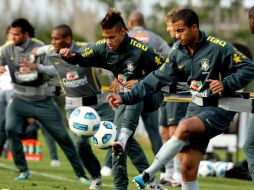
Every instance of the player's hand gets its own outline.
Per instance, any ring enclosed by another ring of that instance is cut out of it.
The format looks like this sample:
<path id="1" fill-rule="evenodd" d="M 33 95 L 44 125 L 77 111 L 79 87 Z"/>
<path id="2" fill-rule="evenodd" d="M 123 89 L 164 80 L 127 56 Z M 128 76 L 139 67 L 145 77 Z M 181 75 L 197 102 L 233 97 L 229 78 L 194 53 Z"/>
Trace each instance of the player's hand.
<path id="1" fill-rule="evenodd" d="M 210 89 L 212 92 L 212 93 L 216 94 L 220 93 L 224 91 L 224 87 L 221 81 L 217 80 L 209 79 L 205 81 L 211 84 L 209 85 Z"/>
<path id="2" fill-rule="evenodd" d="M 117 79 L 115 78 L 111 85 L 110 85 L 109 89 L 113 91 L 113 93 L 118 93 L 120 90 L 120 85 Z"/>
<path id="3" fill-rule="evenodd" d="M 139 81 L 136 79 L 131 79 L 133 80 L 126 81 L 123 85 L 125 88 L 130 89 L 134 86 L 134 84 L 138 83 Z"/>
<path id="4" fill-rule="evenodd" d="M 20 63 L 21 67 L 27 67 L 31 70 L 36 70 L 38 67 L 38 65 L 33 63 L 29 61 L 25 58 L 20 58 Z"/>
<path id="5" fill-rule="evenodd" d="M 106 99 L 108 100 L 106 101 L 108 101 L 110 106 L 114 109 L 115 109 L 119 106 L 118 105 L 122 103 L 122 100 L 120 96 L 115 94 L 109 94 Z"/>
<path id="6" fill-rule="evenodd" d="M 2 73 L 6 72 L 6 68 L 4 66 L 0 66 L 0 74 L 4 74 Z"/>
<path id="7" fill-rule="evenodd" d="M 28 67 L 20 67 L 19 70 L 20 73 L 25 74 L 31 73 L 33 71 Z"/>
<path id="8" fill-rule="evenodd" d="M 59 54 L 63 57 L 67 58 L 71 58 L 71 57 L 75 56 L 75 53 L 71 52 L 69 48 L 62 48 L 59 50 Z"/>
<path id="9" fill-rule="evenodd" d="M 112 156 L 116 158 L 117 159 L 119 159 L 123 154 L 124 148 L 123 150 L 123 145 L 118 141 L 117 141 L 113 143 L 112 148 Z"/>

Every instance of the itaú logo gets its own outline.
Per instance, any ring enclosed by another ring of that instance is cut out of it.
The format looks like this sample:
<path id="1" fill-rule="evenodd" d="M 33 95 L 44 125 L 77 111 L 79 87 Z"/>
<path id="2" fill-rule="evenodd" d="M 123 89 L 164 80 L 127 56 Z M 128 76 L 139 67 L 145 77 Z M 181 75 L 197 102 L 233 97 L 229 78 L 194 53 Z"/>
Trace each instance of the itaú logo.
<path id="1" fill-rule="evenodd" d="M 194 91 L 199 91 L 201 89 L 202 85 L 202 81 L 200 81 L 192 80 L 191 82 L 191 86 L 190 84 L 191 89 L 196 90 Z"/>

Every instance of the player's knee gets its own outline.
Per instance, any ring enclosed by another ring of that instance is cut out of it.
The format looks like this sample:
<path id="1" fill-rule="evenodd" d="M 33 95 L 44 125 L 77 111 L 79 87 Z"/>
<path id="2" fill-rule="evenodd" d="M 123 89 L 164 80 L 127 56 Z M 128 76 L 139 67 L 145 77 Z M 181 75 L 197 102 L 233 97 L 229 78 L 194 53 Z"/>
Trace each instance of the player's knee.
<path id="1" fill-rule="evenodd" d="M 188 181 L 192 181 L 196 180 L 197 176 L 197 174 L 198 173 L 194 172 L 198 170 L 195 168 L 194 167 L 196 166 L 185 164 L 186 163 L 182 163 L 181 168 L 181 172 L 183 180 L 183 181 L 187 182 Z"/>
<path id="2" fill-rule="evenodd" d="M 188 139 L 189 136 L 191 132 L 191 131 L 189 123 L 190 122 L 187 118 L 186 120 L 181 121 L 178 126 L 175 132 L 175 134 L 178 138 L 186 140 L 184 139 Z"/>

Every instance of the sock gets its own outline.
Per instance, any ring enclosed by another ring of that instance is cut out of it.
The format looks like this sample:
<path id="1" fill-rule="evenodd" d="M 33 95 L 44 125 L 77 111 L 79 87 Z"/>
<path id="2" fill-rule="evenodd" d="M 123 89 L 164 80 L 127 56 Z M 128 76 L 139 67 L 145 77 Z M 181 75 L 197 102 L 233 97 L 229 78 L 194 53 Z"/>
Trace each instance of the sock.
<path id="1" fill-rule="evenodd" d="M 182 182 L 182 190 L 199 190 L 199 186 L 197 180 L 189 182 Z"/>
<path id="2" fill-rule="evenodd" d="M 168 179 L 172 178 L 174 170 L 174 163 L 172 159 L 170 160 L 169 160 L 165 166 L 165 170 L 166 168 L 165 172 L 164 179 Z"/>
<path id="3" fill-rule="evenodd" d="M 147 173 L 149 173 L 150 176 L 152 176 L 170 160 L 174 158 L 176 154 L 180 152 L 186 143 L 186 142 L 179 139 L 175 136 L 174 136 L 168 140 L 161 148 L 158 153 L 157 153 L 154 161 L 151 166 L 144 171 Z"/>
<path id="4" fill-rule="evenodd" d="M 118 142 L 119 140 L 122 144 L 125 149 L 125 146 L 129 137 L 132 135 L 132 131 L 126 128 L 121 128 L 120 131 L 119 137 L 118 138 Z"/>
<path id="5" fill-rule="evenodd" d="M 174 164 L 174 172 L 173 179 L 175 179 L 175 180 L 180 182 L 181 180 L 182 182 L 181 171 L 181 161 L 179 157 L 177 156 L 175 156 L 173 160 Z"/>

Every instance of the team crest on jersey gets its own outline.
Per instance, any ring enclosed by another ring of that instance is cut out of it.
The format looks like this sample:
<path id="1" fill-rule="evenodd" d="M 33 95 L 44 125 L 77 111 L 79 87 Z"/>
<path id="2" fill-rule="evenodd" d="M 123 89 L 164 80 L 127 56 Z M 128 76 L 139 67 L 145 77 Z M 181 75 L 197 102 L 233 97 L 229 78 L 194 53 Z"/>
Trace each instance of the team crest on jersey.
<path id="1" fill-rule="evenodd" d="M 201 60 L 200 64 L 201 62 L 201 67 L 202 71 L 203 71 L 207 72 L 209 69 L 210 68 L 209 61 L 207 58 L 205 58 L 201 59 Z"/>
<path id="2" fill-rule="evenodd" d="M 66 76 L 67 80 L 74 80 L 78 78 L 79 78 L 79 76 L 77 72 L 78 71 L 74 71 L 70 72 L 67 72 Z"/>
<path id="3" fill-rule="evenodd" d="M 134 71 L 135 67 L 133 62 L 129 61 L 127 63 L 127 70 L 132 73 Z"/>

